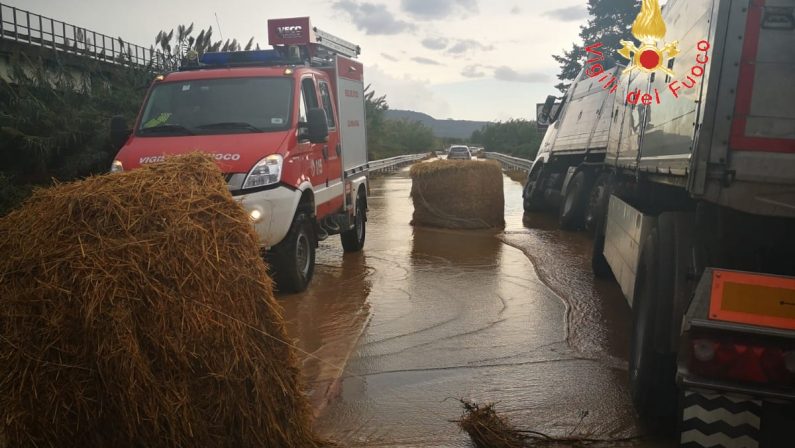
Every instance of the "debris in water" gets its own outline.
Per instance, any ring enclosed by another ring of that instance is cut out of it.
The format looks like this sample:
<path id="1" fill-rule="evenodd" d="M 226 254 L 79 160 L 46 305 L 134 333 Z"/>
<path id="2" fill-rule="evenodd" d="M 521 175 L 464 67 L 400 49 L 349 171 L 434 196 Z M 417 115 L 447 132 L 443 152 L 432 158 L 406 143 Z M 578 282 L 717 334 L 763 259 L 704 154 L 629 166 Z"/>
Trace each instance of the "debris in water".
<path id="1" fill-rule="evenodd" d="M 469 435 L 476 448 L 531 448 L 535 447 L 556 448 L 583 448 L 599 446 L 617 447 L 637 440 L 641 437 L 635 437 L 616 439 L 599 439 L 583 437 L 554 437 L 537 431 L 516 429 L 510 422 L 495 411 L 495 404 L 480 405 L 471 401 L 460 399 L 464 412 L 461 419 L 453 422 L 458 424 L 461 429 Z M 581 421 L 589 414 L 584 411 L 581 415 Z"/>

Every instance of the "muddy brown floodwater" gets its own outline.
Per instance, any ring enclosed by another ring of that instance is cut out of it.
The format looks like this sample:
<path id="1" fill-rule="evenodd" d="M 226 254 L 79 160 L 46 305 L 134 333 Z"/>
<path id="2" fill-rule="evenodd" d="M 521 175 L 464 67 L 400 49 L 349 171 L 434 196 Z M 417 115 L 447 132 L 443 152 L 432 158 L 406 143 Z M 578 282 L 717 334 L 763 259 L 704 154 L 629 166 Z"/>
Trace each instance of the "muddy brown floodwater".
<path id="1" fill-rule="evenodd" d="M 505 177 L 506 232 L 462 232 L 411 227 L 410 178 L 405 170 L 395 175 L 372 179 L 366 244 L 363 253 L 343 255 L 338 238 L 321 243 L 315 280 L 307 293 L 280 297 L 288 322 L 288 331 L 302 351 L 303 370 L 311 387 L 310 397 L 317 414 L 319 430 L 346 447 L 471 447 L 470 441 L 452 421 L 462 416 L 458 397 L 481 402 L 499 402 L 497 409 L 518 427 L 558 436 L 580 435 L 592 438 L 617 439 L 641 435 L 631 403 L 626 380 L 630 312 L 616 284 L 595 280 L 590 272 L 590 241 L 586 235 L 557 230 L 551 217 L 523 216 L 520 184 Z M 666 444 L 645 437 L 623 445 L 608 442 L 605 446 L 660 447 Z"/>

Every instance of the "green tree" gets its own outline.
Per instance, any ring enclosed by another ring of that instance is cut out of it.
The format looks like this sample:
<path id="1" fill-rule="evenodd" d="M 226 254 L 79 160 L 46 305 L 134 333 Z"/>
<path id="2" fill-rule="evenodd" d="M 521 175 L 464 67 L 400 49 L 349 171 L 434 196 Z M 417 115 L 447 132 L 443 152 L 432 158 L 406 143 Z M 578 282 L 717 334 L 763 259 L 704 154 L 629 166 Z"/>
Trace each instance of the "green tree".
<path id="1" fill-rule="evenodd" d="M 517 120 L 512 120 L 505 122 L 490 123 L 481 130 L 474 131 L 470 139 L 472 143 L 482 146 L 489 152 L 499 152 L 529 159 L 534 159 L 538 151 L 543 135 L 539 134 L 535 121 Z"/>
<path id="2" fill-rule="evenodd" d="M 87 69 L 75 72 L 74 67 L 64 65 L 56 56 L 52 61 L 32 60 L 21 54 L 13 55 L 10 66 L 14 69 L 10 80 L 0 79 L 0 182 L 0 209 L 8 209 L 25 196 L 32 186 L 49 184 L 52 180 L 68 180 L 108 170 L 114 153 L 108 134 L 108 121 L 113 115 L 122 114 L 129 120 L 135 117 L 152 75 L 146 68 L 120 67 L 113 68 L 98 62 L 86 61 Z"/>
<path id="3" fill-rule="evenodd" d="M 157 49 L 162 56 L 164 67 L 177 68 L 185 63 L 187 54 L 192 50 L 200 56 L 207 52 L 251 50 L 255 45 L 253 36 L 244 47 L 236 39 L 218 40 L 213 43 L 213 30 L 211 26 L 206 30 L 201 30 L 194 38 L 194 23 L 188 25 L 180 25 L 168 32 L 164 31 L 159 32 L 155 39 L 155 46 L 151 47 L 152 53 Z M 260 45 L 256 44 L 256 50 Z"/>
<path id="4" fill-rule="evenodd" d="M 365 89 L 365 103 L 366 119 L 367 141 L 371 154 L 370 155 L 371 160 L 375 160 L 373 149 L 381 147 L 384 141 L 385 127 L 385 111 L 389 109 L 385 95 L 377 96 L 369 84 Z"/>
<path id="5" fill-rule="evenodd" d="M 29 195 L 32 187 L 49 185 L 53 179 L 65 181 L 107 171 L 116 152 L 110 141 L 108 123 L 113 115 L 122 115 L 130 122 L 134 121 L 156 68 L 175 69 L 182 63 L 188 51 L 195 50 L 200 54 L 209 51 L 232 51 L 242 49 L 236 40 L 213 41 L 212 28 L 200 31 L 195 38 L 193 24 L 158 34 L 150 51 L 156 60 L 152 65 L 144 67 L 131 64 L 129 45 L 119 38 L 119 46 L 126 49 L 110 64 L 85 57 L 79 66 L 66 63 L 60 53 L 44 49 L 38 50 L 36 59 L 20 54 L 12 55 L 9 64 L 12 69 L 9 80 L 0 76 L 0 215 L 4 214 Z M 251 49 L 254 44 L 253 37 L 244 48 Z"/>
<path id="6" fill-rule="evenodd" d="M 387 120 L 384 114 L 389 108 L 385 95 L 378 96 L 369 84 L 365 90 L 365 102 L 368 145 L 370 159 L 374 160 L 406 154 L 428 152 L 437 148 L 439 144 L 430 128 L 417 121 L 401 120 Z"/>
<path id="7" fill-rule="evenodd" d="M 380 150 L 380 158 L 395 156 L 405 154 L 412 154 L 428 152 L 436 148 L 438 144 L 432 130 L 418 121 L 400 120 L 387 120 L 385 123 L 385 130 L 384 141 L 380 147 L 375 149 Z"/>
<path id="8" fill-rule="evenodd" d="M 580 36 L 581 42 L 572 44 L 571 49 L 565 50 L 559 55 L 552 56 L 560 65 L 561 70 L 557 78 L 561 81 L 555 88 L 565 93 L 573 80 L 583 67 L 583 63 L 586 58 L 585 46 L 602 43 L 602 49 L 606 49 L 605 55 L 607 59 L 604 63 L 606 69 L 615 65 L 616 61 L 611 55 L 621 48 L 620 40 L 626 40 L 631 38 L 631 26 L 639 11 L 640 0 L 588 0 L 588 9 L 590 17 L 586 25 L 581 27 Z"/>

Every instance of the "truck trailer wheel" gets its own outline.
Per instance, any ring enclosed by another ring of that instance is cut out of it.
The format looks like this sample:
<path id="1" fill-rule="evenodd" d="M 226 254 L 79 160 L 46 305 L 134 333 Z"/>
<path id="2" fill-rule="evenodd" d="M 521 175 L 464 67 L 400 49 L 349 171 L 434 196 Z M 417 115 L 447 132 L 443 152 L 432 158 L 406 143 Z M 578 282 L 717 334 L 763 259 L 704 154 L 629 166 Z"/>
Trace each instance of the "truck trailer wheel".
<path id="1" fill-rule="evenodd" d="M 671 430 L 675 421 L 677 397 L 675 380 L 676 364 L 676 356 L 664 348 L 670 335 L 671 294 L 673 267 L 672 243 L 660 240 L 658 228 L 654 228 L 647 238 L 644 244 L 638 269 L 633 302 L 633 328 L 629 366 L 629 379 L 632 398 L 641 420 L 661 430 Z"/>
<path id="2" fill-rule="evenodd" d="M 594 185 L 591 189 L 586 207 L 584 223 L 586 230 L 595 234 L 599 223 L 605 219 L 609 205 L 609 199 L 612 192 L 612 183 L 613 181 L 611 173 L 602 173 L 597 178 Z"/>
<path id="3" fill-rule="evenodd" d="M 546 178 L 542 167 L 533 170 L 529 177 L 523 193 L 524 203 L 524 212 L 537 212 L 541 211 L 545 208 L 544 193 Z"/>
<path id="4" fill-rule="evenodd" d="M 364 245 L 366 236 L 366 209 L 364 196 L 359 192 L 356 203 L 357 209 L 353 228 L 341 234 L 341 240 L 343 248 L 345 252 L 357 252 L 361 251 Z"/>
<path id="5" fill-rule="evenodd" d="M 303 292 L 308 286 L 313 276 L 315 267 L 315 252 L 316 244 L 310 218 L 306 213 L 298 211 L 294 219 L 289 232 L 284 241 L 273 248 L 270 258 L 272 264 L 277 287 L 280 292 L 291 293 Z"/>
<path id="6" fill-rule="evenodd" d="M 589 194 L 588 194 L 591 183 L 591 176 L 585 171 L 579 171 L 570 182 L 567 188 L 563 202 L 560 207 L 559 218 L 559 224 L 561 229 L 566 230 L 577 230 L 583 225 Z"/>

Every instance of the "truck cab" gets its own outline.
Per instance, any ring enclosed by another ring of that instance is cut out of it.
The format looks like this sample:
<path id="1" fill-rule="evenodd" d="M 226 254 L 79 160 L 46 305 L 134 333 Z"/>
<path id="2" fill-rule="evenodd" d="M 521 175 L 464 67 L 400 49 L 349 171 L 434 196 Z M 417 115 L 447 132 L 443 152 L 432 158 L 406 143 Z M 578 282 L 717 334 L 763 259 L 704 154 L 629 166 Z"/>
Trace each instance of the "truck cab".
<path id="1" fill-rule="evenodd" d="M 153 82 L 135 124 L 113 162 L 112 171 L 124 171 L 159 162 L 170 156 L 195 152 L 208 153 L 217 163 L 225 177 L 230 192 L 247 211 L 273 269 L 278 289 L 288 292 L 300 292 L 308 286 L 314 272 L 314 254 L 317 243 L 331 235 L 341 234 L 345 251 L 361 251 L 365 236 L 367 180 L 367 153 L 365 132 L 363 66 L 352 58 L 359 54 L 359 47 L 310 27 L 309 18 L 269 20 L 272 50 L 205 54 L 191 59 L 180 71 L 159 76 Z"/>

